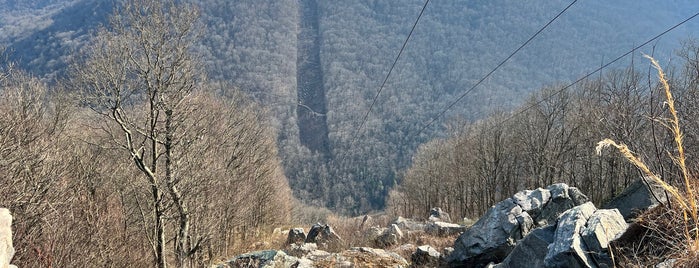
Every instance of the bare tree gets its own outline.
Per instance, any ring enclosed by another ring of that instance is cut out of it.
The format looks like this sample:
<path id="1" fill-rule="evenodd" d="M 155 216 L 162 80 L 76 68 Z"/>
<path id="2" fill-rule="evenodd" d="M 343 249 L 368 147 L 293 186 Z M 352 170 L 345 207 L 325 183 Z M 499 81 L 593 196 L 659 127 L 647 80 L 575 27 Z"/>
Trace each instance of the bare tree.
<path id="1" fill-rule="evenodd" d="M 5 68 L 0 75 L 0 193 L 0 206 L 9 208 L 16 218 L 13 226 L 17 253 L 14 260 L 17 263 L 26 263 L 31 265 L 40 265 L 51 250 L 54 241 L 50 237 L 53 232 L 48 226 L 47 219 L 56 215 L 56 207 L 63 203 L 65 175 L 68 168 L 60 159 L 62 135 L 66 125 L 69 111 L 66 107 L 50 100 L 46 85 L 37 79 L 21 71 Z"/>
<path id="2" fill-rule="evenodd" d="M 185 260 L 197 250 L 197 241 L 190 241 L 190 210 L 180 187 L 182 179 L 179 175 L 176 153 L 190 141 L 182 139 L 188 129 L 184 123 L 191 112 L 186 105 L 188 98 L 204 80 L 202 70 L 192 53 L 198 31 L 196 9 L 192 6 L 170 1 L 133 0 L 126 3 L 113 17 L 110 27 L 100 30 L 88 52 L 88 58 L 83 65 L 75 69 L 75 82 L 84 90 L 86 104 L 106 119 L 104 129 L 114 135 L 111 139 L 128 152 L 131 159 L 150 186 L 150 204 L 154 220 L 153 233 L 149 236 L 157 266 L 166 268 L 165 245 L 166 213 L 170 205 L 176 209 L 177 233 L 174 237 L 174 251 L 177 267 L 185 266 Z M 114 125 L 120 130 L 119 136 L 110 130 Z"/>

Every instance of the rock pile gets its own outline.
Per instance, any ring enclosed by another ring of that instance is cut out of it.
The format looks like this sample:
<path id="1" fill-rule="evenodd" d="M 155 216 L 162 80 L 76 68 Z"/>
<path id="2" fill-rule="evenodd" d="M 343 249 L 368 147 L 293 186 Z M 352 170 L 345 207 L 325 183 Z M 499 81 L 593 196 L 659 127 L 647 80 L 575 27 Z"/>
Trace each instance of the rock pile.
<path id="1" fill-rule="evenodd" d="M 489 265 L 497 267 L 612 267 L 611 259 L 608 254 L 608 243 L 626 229 L 627 225 L 621 213 L 616 209 L 599 210 L 576 188 L 561 184 L 555 184 L 543 189 L 522 191 L 492 207 L 483 217 L 457 239 L 454 252 L 446 259 L 451 267 L 484 267 Z"/>
<path id="2" fill-rule="evenodd" d="M 410 264 L 398 254 L 381 249 L 356 247 L 334 253 L 326 251 L 330 244 L 342 243 L 342 239 L 327 225 L 318 223 L 313 226 L 307 236 L 302 228 L 290 229 L 287 239 L 287 249 L 278 251 L 261 251 L 241 255 L 217 267 L 364 267 L 471 267 L 614 267 L 609 251 L 609 244 L 628 229 L 627 221 L 639 212 L 666 201 L 663 191 L 654 182 L 644 179 L 633 184 L 602 209 L 598 209 L 576 188 L 561 183 L 538 189 L 521 191 L 511 197 L 496 204 L 471 227 L 449 223 L 449 215 L 439 208 L 432 208 L 428 221 L 420 221 L 399 217 L 385 228 L 376 226 L 363 229 L 364 240 L 382 248 L 392 248 L 405 256 L 410 256 Z M 452 248 L 446 248 L 441 252 L 428 245 L 415 246 L 411 244 L 402 245 L 405 239 L 417 232 L 442 237 L 461 233 Z"/>

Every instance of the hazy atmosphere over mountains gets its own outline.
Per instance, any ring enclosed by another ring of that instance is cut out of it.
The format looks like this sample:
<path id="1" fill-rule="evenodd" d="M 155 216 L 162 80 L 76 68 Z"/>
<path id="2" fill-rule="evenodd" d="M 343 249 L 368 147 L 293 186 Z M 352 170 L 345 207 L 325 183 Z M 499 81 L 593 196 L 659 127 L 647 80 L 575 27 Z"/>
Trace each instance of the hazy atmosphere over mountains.
<path id="1" fill-rule="evenodd" d="M 242 89 L 272 115 L 284 168 L 295 197 L 312 204 L 326 206 L 341 212 L 354 214 L 383 208 L 387 193 L 401 177 L 418 146 L 432 138 L 443 136 L 451 118 L 470 120 L 481 118 L 496 110 L 505 110 L 523 102 L 528 93 L 547 85 L 573 81 L 694 14 L 699 7 L 699 2 L 689 0 L 671 1 L 632 0 L 614 1 L 591 0 L 578 2 L 507 63 L 424 132 L 419 133 L 423 126 L 469 88 L 571 2 L 554 0 L 520 1 L 430 1 L 414 33 L 362 128 L 360 124 L 424 3 L 417 0 L 394 1 L 372 0 L 327 1 L 307 0 L 253 1 L 197 0 L 206 29 L 197 50 L 206 65 L 210 81 Z M 0 45 L 8 48 L 8 56 L 22 68 L 51 82 L 64 76 L 66 66 L 79 55 L 90 34 L 106 23 L 116 3 L 98 0 L 52 0 L 40 1 L 0 0 Z M 633 54 L 652 53 L 663 63 L 671 62 L 682 41 L 697 34 L 699 22 L 694 19 Z M 622 68 L 629 66 L 630 56 L 611 67 Z"/>

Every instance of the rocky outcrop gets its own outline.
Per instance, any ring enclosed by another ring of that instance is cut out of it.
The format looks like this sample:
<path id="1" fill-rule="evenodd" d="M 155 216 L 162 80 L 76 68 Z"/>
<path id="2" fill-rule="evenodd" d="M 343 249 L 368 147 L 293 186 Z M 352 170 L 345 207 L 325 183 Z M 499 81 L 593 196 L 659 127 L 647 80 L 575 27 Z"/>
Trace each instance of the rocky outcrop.
<path id="1" fill-rule="evenodd" d="M 403 233 L 400 229 L 396 224 L 391 224 L 388 228 L 387 227 L 380 236 L 376 238 L 376 244 L 380 247 L 386 247 L 396 245 L 403 239 Z"/>
<path id="2" fill-rule="evenodd" d="M 589 250 L 582 240 L 581 233 L 589 218 L 596 210 L 595 206 L 591 203 L 585 203 L 585 204 L 575 207 L 567 211 L 560 216 L 554 236 L 554 242 L 550 244 L 544 262 L 546 267 L 568 267 L 572 268 L 583 267 L 595 267 L 592 258 L 587 253 Z"/>
<path id="3" fill-rule="evenodd" d="M 245 267 L 266 268 L 289 267 L 299 267 L 299 259 L 295 257 L 287 255 L 283 251 L 271 250 L 266 250 L 262 251 L 258 251 L 240 255 L 224 263 L 217 266 L 217 268 L 232 268 Z"/>
<path id="4" fill-rule="evenodd" d="M 519 192 L 512 197 L 502 201 L 493 206 L 490 210 L 458 238 L 454 245 L 454 252 L 446 259 L 450 264 L 456 266 L 483 267 L 492 262 L 497 263 L 503 261 L 515 247 L 518 241 L 525 237 L 535 228 L 545 226 L 552 222 L 556 222 L 557 217 L 567 210 L 588 201 L 587 197 L 574 187 L 560 183 L 549 186 L 545 189 L 528 190 Z"/>
<path id="5" fill-rule="evenodd" d="M 628 224 L 624 220 L 622 214 L 616 209 L 605 209 L 595 211 L 586 223 L 586 227 L 582 230 L 581 235 L 584 242 L 588 248 L 592 257 L 600 267 L 613 267 L 612 258 L 608 253 L 609 251 L 609 243 L 621 234 L 628 228 Z"/>
<path id="6" fill-rule="evenodd" d="M 497 265 L 497 267 L 545 267 L 544 262 L 547 252 L 548 245 L 554 241 L 554 236 L 556 228 L 553 224 L 545 227 L 535 229 L 517 244 L 517 245 L 501 264 Z"/>
<path id="7" fill-rule="evenodd" d="M 393 221 L 389 224 L 395 224 L 402 230 L 413 231 L 417 231 L 424 230 L 426 225 L 425 223 L 421 222 L 411 219 L 404 218 L 399 216 Z"/>
<path id="8" fill-rule="evenodd" d="M 15 267 L 10 264 L 15 252 L 13 245 L 11 228 L 12 222 L 12 218 L 11 214 L 9 210 L 5 208 L 0 208 L 0 268 Z"/>
<path id="9" fill-rule="evenodd" d="M 622 216 L 616 209 L 608 210 L 597 210 L 593 204 L 589 202 L 568 210 L 558 217 L 557 222 L 534 230 L 518 243 L 509 255 L 500 264 L 488 266 L 501 268 L 514 267 L 614 267 L 608 252 L 608 243 L 626 230 L 627 226 Z"/>
<path id="10" fill-rule="evenodd" d="M 425 231 L 430 235 L 443 237 L 458 234 L 463 232 L 467 230 L 467 227 L 457 224 L 442 222 L 436 221 L 438 222 L 433 222 L 426 224 Z"/>
<path id="11" fill-rule="evenodd" d="M 440 207 L 435 207 L 430 210 L 430 214 L 428 218 L 428 221 L 435 222 L 451 222 L 451 219 L 448 213 L 443 211 Z"/>
<path id="12" fill-rule="evenodd" d="M 631 184 L 621 193 L 606 204 L 602 208 L 616 208 L 623 215 L 624 219 L 628 221 L 636 217 L 638 213 L 647 210 L 667 201 L 667 196 L 663 188 L 654 180 L 648 177 L 644 177 L 635 181 Z"/>
<path id="13" fill-rule="evenodd" d="M 441 254 L 437 250 L 432 247 L 428 245 L 424 245 L 416 248 L 416 250 L 411 256 L 412 267 L 436 267 L 440 266 Z"/>
<path id="14" fill-rule="evenodd" d="M 316 223 L 311 228 L 308 233 L 306 237 L 305 243 L 316 243 L 319 247 L 324 248 L 336 248 L 341 245 L 343 241 L 340 236 L 335 233 L 331 226 L 326 224 Z"/>
<path id="15" fill-rule="evenodd" d="M 306 235 L 303 228 L 293 228 L 289 230 L 286 242 L 287 246 L 288 245 L 306 242 L 305 241 L 306 239 Z"/>

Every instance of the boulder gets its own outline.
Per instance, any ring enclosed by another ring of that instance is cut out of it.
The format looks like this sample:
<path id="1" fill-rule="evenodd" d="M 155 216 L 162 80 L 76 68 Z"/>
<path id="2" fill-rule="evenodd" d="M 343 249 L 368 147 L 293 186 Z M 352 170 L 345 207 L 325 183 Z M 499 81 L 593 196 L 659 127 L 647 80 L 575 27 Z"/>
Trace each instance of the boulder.
<path id="1" fill-rule="evenodd" d="M 377 243 L 378 238 L 383 234 L 385 233 L 388 228 L 384 228 L 375 226 L 369 228 L 364 231 L 364 237 L 365 241 L 373 243 Z"/>
<path id="2" fill-rule="evenodd" d="M 12 225 L 12 218 L 11 214 L 9 210 L 5 208 L 0 208 L 0 268 L 12 267 L 10 264 L 15 252 L 13 245 L 11 225 Z"/>
<path id="3" fill-rule="evenodd" d="M 586 223 L 586 227 L 582 230 L 581 235 L 584 242 L 591 254 L 596 264 L 601 267 L 614 267 L 612 260 L 608 253 L 609 252 L 608 248 L 609 242 L 613 240 L 627 229 L 628 226 L 623 217 L 617 209 L 605 209 L 595 211 Z"/>
<path id="4" fill-rule="evenodd" d="M 295 257 L 287 255 L 282 251 L 270 250 L 265 250 L 263 251 L 258 251 L 240 255 L 224 263 L 217 266 L 219 268 L 229 268 L 247 267 L 264 268 L 287 267 L 299 267 L 299 259 Z"/>
<path id="5" fill-rule="evenodd" d="M 528 212 L 531 217 L 536 218 L 540 215 L 542 209 L 548 202 L 551 197 L 551 192 L 547 189 L 539 188 L 535 190 L 527 190 L 521 191 L 517 193 L 512 197 L 515 203 L 520 206 L 524 210 Z"/>
<path id="6" fill-rule="evenodd" d="M 340 236 L 335 233 L 331 226 L 326 224 L 316 223 L 311 228 L 306 238 L 305 243 L 316 243 L 319 247 L 326 248 L 334 248 L 339 246 L 343 241 Z"/>
<path id="7" fill-rule="evenodd" d="M 314 243 L 302 243 L 300 244 L 294 243 L 289 245 L 288 249 L 285 251 L 288 255 L 296 257 L 302 257 L 307 255 L 312 252 L 317 250 L 318 248 L 316 244 Z"/>
<path id="8" fill-rule="evenodd" d="M 457 224 L 442 222 L 436 221 L 438 222 L 432 222 L 427 224 L 425 231 L 430 234 L 436 236 L 449 236 L 454 234 L 458 234 L 464 232 L 467 228 L 464 226 Z"/>
<path id="9" fill-rule="evenodd" d="M 654 207 L 662 203 L 667 203 L 667 197 L 663 188 L 656 181 L 649 177 L 645 177 L 635 181 L 626 188 L 620 194 L 615 197 L 605 205 L 602 207 L 608 209 L 617 208 L 627 222 L 636 217 L 638 213 Z"/>
<path id="10" fill-rule="evenodd" d="M 585 227 L 588 220 L 596 210 L 595 206 L 589 202 L 587 203 L 577 206 L 565 212 L 559 217 L 554 236 L 554 241 L 548 247 L 548 251 L 544 260 L 546 267 L 568 267 L 572 268 L 579 267 L 596 267 L 591 257 L 588 253 L 589 249 L 582 240 L 581 233 Z"/>
<path id="11" fill-rule="evenodd" d="M 415 252 L 411 256 L 412 267 L 437 267 L 440 265 L 441 255 L 437 250 L 428 245 L 418 246 Z"/>
<path id="12" fill-rule="evenodd" d="M 403 234 L 399 227 L 395 224 L 391 224 L 376 240 L 376 244 L 380 247 L 387 247 L 391 246 L 396 245 L 403 239 Z"/>
<path id="13" fill-rule="evenodd" d="M 458 266 L 460 265 L 468 267 L 483 267 L 491 262 L 500 262 L 507 256 L 514 247 L 517 241 L 527 234 L 523 232 L 517 217 L 528 217 L 519 205 L 518 205 L 510 198 L 496 204 L 470 228 L 463 233 L 456 241 L 454 245 L 454 250 L 447 259 L 450 264 Z"/>
<path id="14" fill-rule="evenodd" d="M 306 235 L 303 228 L 294 228 L 290 229 L 287 236 L 286 245 L 289 245 L 299 243 L 303 243 L 306 239 Z"/>
<path id="15" fill-rule="evenodd" d="M 430 214 L 428 220 L 432 222 L 451 222 L 451 220 L 449 214 L 445 212 L 439 207 L 435 207 L 430 210 Z"/>
<path id="16" fill-rule="evenodd" d="M 425 223 L 424 223 L 410 219 L 407 219 L 399 216 L 393 221 L 389 224 L 396 224 L 401 230 L 412 231 L 419 231 L 424 230 L 425 226 L 426 226 Z"/>
<path id="17" fill-rule="evenodd" d="M 580 205 L 589 201 L 590 200 L 575 187 L 570 187 L 563 183 L 557 183 L 547 187 L 547 189 L 550 193 L 550 200 L 542 207 L 540 214 L 537 215 L 535 219 L 537 226 L 545 226 L 556 221 L 557 218 L 565 211 L 573 207 Z"/>
<path id="18" fill-rule="evenodd" d="M 504 268 L 527 267 L 544 267 L 544 260 L 548 250 L 548 246 L 553 242 L 556 226 L 554 225 L 548 225 L 548 226 L 535 229 L 524 238 L 517 245 L 501 264 L 500 264 L 495 267 Z"/>
<path id="19" fill-rule="evenodd" d="M 447 257 L 447 261 L 454 266 L 484 267 L 490 263 L 498 263 L 503 261 L 515 247 L 518 242 L 536 228 L 546 226 L 550 223 L 555 224 L 559 216 L 571 208 L 588 202 L 588 198 L 577 189 L 561 183 L 551 185 L 545 189 L 540 188 L 533 190 L 520 191 L 512 197 L 502 201 L 491 208 L 474 224 L 459 237 L 454 245 L 454 252 Z"/>

